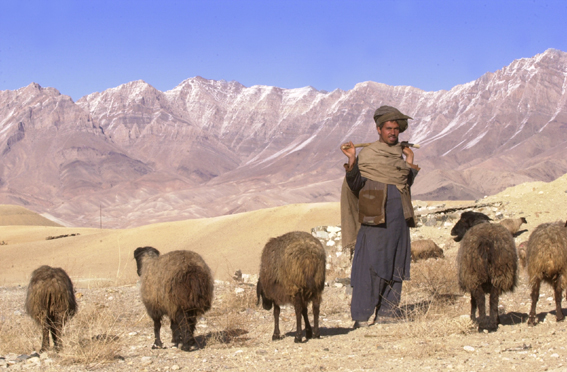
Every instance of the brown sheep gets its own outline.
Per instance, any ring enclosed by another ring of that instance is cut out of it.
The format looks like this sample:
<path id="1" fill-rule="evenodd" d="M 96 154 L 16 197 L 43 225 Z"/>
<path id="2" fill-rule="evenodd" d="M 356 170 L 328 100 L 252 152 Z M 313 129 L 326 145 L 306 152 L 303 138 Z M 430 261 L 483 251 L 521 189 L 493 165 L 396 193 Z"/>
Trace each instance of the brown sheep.
<path id="1" fill-rule="evenodd" d="M 519 217 L 521 218 L 509 219 L 505 219 L 499 222 L 500 224 L 504 226 L 509 230 L 512 235 L 515 235 L 519 230 L 521 225 L 527 223 L 527 220 L 523 217 Z"/>
<path id="2" fill-rule="evenodd" d="M 444 252 L 433 240 L 429 239 L 422 239 L 424 240 L 411 241 L 411 257 L 414 262 L 421 260 L 425 260 L 431 258 L 444 258 Z"/>
<path id="3" fill-rule="evenodd" d="M 561 309 L 562 291 L 567 288 L 567 224 L 559 223 L 545 223 L 539 225 L 532 233 L 528 241 L 528 245 L 526 255 L 527 266 L 529 279 L 532 289 L 531 295 L 532 303 L 528 321 L 528 325 L 532 326 L 536 324 L 536 308 L 539 297 L 540 287 L 542 280 L 548 283 L 553 287 L 556 306 L 556 320 L 561 321 L 565 319 Z"/>
<path id="4" fill-rule="evenodd" d="M 499 296 L 502 292 L 513 291 L 517 284 L 517 265 L 518 259 L 514 240 L 510 232 L 503 225 L 485 222 L 472 226 L 465 234 L 461 242 L 457 257 L 459 285 L 463 290 L 471 293 L 471 320 L 476 322 L 476 307 L 479 311 L 478 330 L 496 331 L 498 327 L 498 306 Z M 490 315 L 486 318 L 485 299 L 485 293 L 490 293 Z"/>
<path id="5" fill-rule="evenodd" d="M 181 350 L 190 351 L 195 345 L 194 332 L 198 316 L 211 309 L 214 282 L 210 269 L 200 255 L 194 252 L 183 250 L 170 252 L 161 256 L 158 250 L 152 247 L 140 247 L 133 252 L 137 265 L 137 271 L 141 281 L 141 296 L 148 314 L 154 320 L 154 328 L 155 340 L 152 348 L 162 348 L 163 346 L 160 336 L 161 320 L 164 315 L 168 316 L 171 322 L 172 341 L 175 347 L 181 344 Z"/>
<path id="6" fill-rule="evenodd" d="M 280 334 L 279 323 L 280 305 L 292 303 L 295 308 L 297 330 L 294 341 L 297 343 L 302 341 L 302 335 L 301 316 L 305 320 L 306 338 L 320 338 L 319 323 L 319 309 L 325 282 L 325 272 L 326 258 L 325 251 L 320 241 L 307 232 L 291 232 L 278 237 L 270 239 L 262 251 L 259 279 L 257 286 L 258 303 L 262 299 L 263 309 L 270 310 L 274 305 L 274 332 L 271 340 L 278 340 L 283 338 Z M 312 300 L 313 308 L 314 324 L 312 329 L 308 319 L 307 306 Z"/>
<path id="7" fill-rule="evenodd" d="M 40 325 L 42 329 L 42 344 L 40 352 L 46 351 L 49 347 L 49 335 L 51 334 L 55 350 L 59 351 L 61 348 L 60 333 L 66 321 L 73 316 L 74 316 L 77 310 L 77 305 L 74 293 L 73 285 L 67 273 L 62 268 L 54 268 L 44 265 L 33 271 L 30 282 L 28 286 L 25 307 L 26 311 L 36 323 Z"/>

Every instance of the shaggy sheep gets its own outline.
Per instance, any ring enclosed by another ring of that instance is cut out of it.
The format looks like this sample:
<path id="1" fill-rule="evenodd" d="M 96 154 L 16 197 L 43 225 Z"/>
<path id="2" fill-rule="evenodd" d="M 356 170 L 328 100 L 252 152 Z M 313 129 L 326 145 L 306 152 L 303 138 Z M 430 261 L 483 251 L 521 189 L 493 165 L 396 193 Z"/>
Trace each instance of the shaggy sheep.
<path id="1" fill-rule="evenodd" d="M 62 268 L 54 268 L 44 265 L 33 271 L 27 291 L 25 306 L 26 311 L 32 318 L 37 323 L 42 327 L 42 344 L 40 352 L 46 351 L 49 347 L 49 335 L 51 334 L 55 350 L 59 351 L 61 347 L 60 334 L 65 322 L 75 314 L 77 310 L 77 305 L 74 293 L 73 285 L 67 273 Z"/>
<path id="2" fill-rule="evenodd" d="M 453 239 L 457 242 L 461 241 L 467 231 L 472 227 L 478 224 L 488 222 L 492 220 L 486 215 L 482 213 L 478 212 L 467 211 L 462 213 L 459 220 L 451 230 L 451 236 L 457 236 Z"/>
<path id="3" fill-rule="evenodd" d="M 442 249 L 433 241 L 429 239 L 411 241 L 411 257 L 414 262 L 421 260 L 425 260 L 431 258 L 444 258 L 444 253 Z"/>
<path id="4" fill-rule="evenodd" d="M 481 223 L 471 227 L 464 235 L 459 248 L 457 258 L 459 282 L 461 289 L 471 293 L 471 320 L 476 322 L 476 307 L 479 311 L 478 330 L 496 331 L 498 327 L 498 305 L 499 295 L 503 292 L 511 291 L 517 286 L 517 253 L 513 237 L 505 227 L 499 224 L 487 223 Z M 490 293 L 490 316 L 486 317 L 485 298 L 486 293 Z"/>
<path id="5" fill-rule="evenodd" d="M 548 283 L 553 287 L 556 306 L 556 320 L 561 321 L 565 319 L 561 309 L 562 291 L 567 288 L 567 224 L 559 223 L 545 223 L 538 226 L 532 233 L 528 241 L 528 245 L 526 255 L 527 266 L 529 279 L 532 289 L 531 295 L 532 303 L 528 321 L 528 325 L 533 326 L 536 322 L 536 307 L 539 296 L 540 286 L 542 280 Z"/>
<path id="6" fill-rule="evenodd" d="M 326 256 L 325 251 L 320 241 L 307 232 L 291 232 L 278 237 L 270 239 L 262 251 L 259 279 L 257 286 L 258 303 L 262 299 L 263 309 L 270 310 L 274 305 L 274 332 L 271 340 L 276 340 L 284 338 L 280 335 L 279 322 L 280 306 L 291 302 L 295 308 L 297 329 L 294 341 L 301 342 L 302 336 L 301 316 L 305 319 L 306 338 L 320 338 L 319 324 L 318 320 L 320 304 L 325 281 Z M 313 304 L 314 325 L 312 329 L 307 316 L 307 305 L 311 300 Z"/>
<path id="7" fill-rule="evenodd" d="M 504 226 L 509 230 L 512 235 L 515 235 L 519 230 L 521 225 L 527 223 L 527 220 L 523 217 L 519 217 L 521 218 L 509 219 L 505 219 L 499 222 L 500 224 Z"/>
<path id="8" fill-rule="evenodd" d="M 139 247 L 133 252 L 137 265 L 137 272 L 141 279 L 141 296 L 148 314 L 154 321 L 155 340 L 152 348 L 162 348 L 163 346 L 160 336 L 161 320 L 164 315 L 168 316 L 171 322 L 172 340 L 175 347 L 181 344 L 181 350 L 189 351 L 196 344 L 193 335 L 196 325 L 197 317 L 210 309 L 213 296 L 213 279 L 210 269 L 200 255 L 191 251 L 173 251 L 160 256 L 159 251 L 152 247 Z"/>

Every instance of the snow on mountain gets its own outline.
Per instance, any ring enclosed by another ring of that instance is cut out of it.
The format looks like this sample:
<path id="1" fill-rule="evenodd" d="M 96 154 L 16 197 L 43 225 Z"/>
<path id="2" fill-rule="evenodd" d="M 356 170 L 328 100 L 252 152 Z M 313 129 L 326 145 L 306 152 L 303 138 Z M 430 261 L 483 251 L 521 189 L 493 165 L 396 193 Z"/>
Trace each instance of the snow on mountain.
<path id="1" fill-rule="evenodd" d="M 338 145 L 348 140 L 358 143 L 376 141 L 377 135 L 372 118 L 375 108 L 385 104 L 395 106 L 414 118 L 402 138 L 423 145 L 416 153 L 416 162 L 423 168 L 412 190 L 415 197 L 425 199 L 474 199 L 522 182 L 537 180 L 549 181 L 567 172 L 567 162 L 564 157 L 567 141 L 567 53 L 551 49 L 532 58 L 522 58 L 497 71 L 486 73 L 475 81 L 456 86 L 448 91 L 427 92 L 408 86 L 393 87 L 370 81 L 359 83 L 352 90 L 318 91 L 311 87 L 292 89 L 264 86 L 246 87 L 237 82 L 217 81 L 196 77 L 187 79 L 171 90 L 162 92 L 143 81 L 136 81 L 85 96 L 75 103 L 54 89 L 33 84 L 15 91 L 0 91 L 0 202 L 31 206 L 72 224 L 97 225 L 99 206 L 104 205 L 107 226 L 124 227 L 155 221 L 219 215 L 290 203 L 338 200 L 344 159 Z"/>

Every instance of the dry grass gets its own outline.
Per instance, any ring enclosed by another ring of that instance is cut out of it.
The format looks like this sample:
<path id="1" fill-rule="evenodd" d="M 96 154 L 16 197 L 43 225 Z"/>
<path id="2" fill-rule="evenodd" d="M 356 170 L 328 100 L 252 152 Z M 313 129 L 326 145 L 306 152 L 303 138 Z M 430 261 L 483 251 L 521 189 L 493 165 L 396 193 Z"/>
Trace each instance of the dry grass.
<path id="1" fill-rule="evenodd" d="M 444 337 L 455 334 L 470 334 L 474 329 L 473 324 L 468 316 L 460 316 L 467 311 L 464 308 L 467 303 L 458 286 L 456 262 L 452 259 L 430 259 L 425 261 L 421 261 L 412 265 L 412 280 L 404 282 L 400 315 L 404 329 L 404 336 L 419 338 L 428 337 Z"/>
<path id="2" fill-rule="evenodd" d="M 212 325 L 213 329 L 207 337 L 207 346 L 218 346 L 228 345 L 234 342 L 242 344 L 252 340 L 246 336 L 254 325 L 254 323 L 250 316 L 251 311 L 256 308 L 256 291 L 254 286 L 243 283 L 226 282 L 221 284 L 215 283 L 215 290 L 216 296 L 211 310 L 206 315 L 207 323 Z"/>
<path id="3" fill-rule="evenodd" d="M 38 351 L 41 347 L 41 329 L 29 316 L 11 314 L 6 316 L 2 315 L 0 322 L 0 355 L 5 355 L 9 353 L 14 353 L 18 354 L 29 353 L 31 349 Z"/>
<path id="4" fill-rule="evenodd" d="M 90 304 L 81 310 L 70 323 L 66 330 L 63 345 L 63 350 L 60 354 L 62 364 L 81 364 L 93 367 L 94 366 L 115 360 L 119 355 L 122 345 L 121 341 L 124 337 L 126 330 L 117 323 L 120 318 L 120 314 L 107 307 L 102 307 L 95 304 Z"/>

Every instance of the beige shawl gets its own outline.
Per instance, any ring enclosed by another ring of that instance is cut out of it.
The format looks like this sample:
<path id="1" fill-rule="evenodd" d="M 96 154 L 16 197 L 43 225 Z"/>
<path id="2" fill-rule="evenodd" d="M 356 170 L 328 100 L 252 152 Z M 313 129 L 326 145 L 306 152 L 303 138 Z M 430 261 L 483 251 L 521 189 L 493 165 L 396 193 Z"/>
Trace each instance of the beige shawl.
<path id="1" fill-rule="evenodd" d="M 390 184 L 395 185 L 402 194 L 409 194 L 409 187 L 407 183 L 410 171 L 410 167 L 402 157 L 402 148 L 399 143 L 393 146 L 390 146 L 382 142 L 377 141 L 361 150 L 358 156 L 358 166 L 363 177 L 386 184 Z M 343 247 L 347 247 L 355 242 L 360 224 L 358 220 L 358 197 L 353 193 L 344 179 L 341 192 L 341 216 L 342 238 Z"/>

